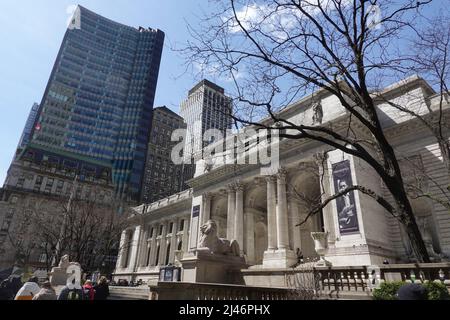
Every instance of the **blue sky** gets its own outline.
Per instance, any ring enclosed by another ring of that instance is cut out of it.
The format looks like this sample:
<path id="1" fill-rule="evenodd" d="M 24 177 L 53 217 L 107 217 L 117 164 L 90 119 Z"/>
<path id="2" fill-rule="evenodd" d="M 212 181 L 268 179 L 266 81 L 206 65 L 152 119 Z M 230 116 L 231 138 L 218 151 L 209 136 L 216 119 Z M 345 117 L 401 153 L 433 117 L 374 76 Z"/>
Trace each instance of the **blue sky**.
<path id="1" fill-rule="evenodd" d="M 200 79 L 189 71 L 185 73 L 184 60 L 170 48 L 184 43 L 189 37 L 186 26 L 188 20 L 194 27 L 203 11 L 209 11 L 210 0 L 105 0 L 63 0 L 0 0 L 0 186 L 2 185 L 32 104 L 36 102 L 40 102 L 58 51 L 66 29 L 68 17 L 67 8 L 79 4 L 110 19 L 135 27 L 141 26 L 161 29 L 165 32 L 166 37 L 156 95 L 155 106 L 165 105 L 177 112 L 180 103 L 186 96 L 189 89 Z M 436 0 L 427 8 L 428 14 L 441 11 L 449 0 Z M 231 83 L 212 77 L 209 79 L 226 88 Z"/>
<path id="2" fill-rule="evenodd" d="M 166 105 L 175 111 L 189 90 L 198 79 L 191 72 L 185 73 L 182 60 L 170 47 L 186 40 L 188 36 L 185 20 L 194 23 L 202 10 L 207 10 L 208 0 L 191 0 L 187 1 L 171 0 L 81 0 L 77 2 L 68 0 L 0 0 L 0 145 L 0 185 L 2 185 L 32 104 L 36 102 L 40 102 L 54 62 L 66 29 L 66 22 L 68 18 L 66 11 L 70 5 L 79 4 L 110 19 L 135 27 L 141 26 L 161 29 L 165 32 L 166 37 L 155 102 L 155 106 Z"/>

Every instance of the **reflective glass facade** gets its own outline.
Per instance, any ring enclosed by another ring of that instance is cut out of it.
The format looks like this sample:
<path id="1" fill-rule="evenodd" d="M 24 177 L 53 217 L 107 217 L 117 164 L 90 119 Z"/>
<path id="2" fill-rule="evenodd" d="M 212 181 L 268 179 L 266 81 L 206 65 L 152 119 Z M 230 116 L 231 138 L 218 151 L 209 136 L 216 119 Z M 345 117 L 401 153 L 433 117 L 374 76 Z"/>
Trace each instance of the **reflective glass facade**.
<path id="1" fill-rule="evenodd" d="M 40 148 L 85 161 L 90 159 L 112 169 L 112 180 L 116 188 L 117 195 L 124 199 L 138 200 L 142 182 L 152 119 L 152 111 L 165 33 L 159 30 L 129 27 L 102 17 L 80 6 L 76 13 L 79 26 L 67 30 L 40 107 L 38 119 L 35 123 L 31 147 Z"/>

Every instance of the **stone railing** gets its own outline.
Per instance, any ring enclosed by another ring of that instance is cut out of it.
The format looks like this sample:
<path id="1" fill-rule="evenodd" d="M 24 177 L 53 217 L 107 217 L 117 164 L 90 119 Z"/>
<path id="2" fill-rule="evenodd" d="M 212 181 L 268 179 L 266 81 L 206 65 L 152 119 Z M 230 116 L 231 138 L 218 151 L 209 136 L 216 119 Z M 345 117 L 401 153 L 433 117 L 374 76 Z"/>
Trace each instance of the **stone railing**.
<path id="1" fill-rule="evenodd" d="M 149 298 L 149 294 L 150 292 L 148 287 L 147 286 L 137 287 L 129 287 L 115 286 L 111 286 L 109 287 L 110 295 L 108 299 L 109 300 L 148 300 Z"/>
<path id="2" fill-rule="evenodd" d="M 429 281 L 438 281 L 446 285 L 450 290 L 450 263 L 433 263 L 431 264 L 409 264 L 383 265 L 375 267 L 319 267 L 315 268 L 316 273 L 322 296 L 333 298 L 343 298 L 347 297 L 352 298 L 370 298 L 372 290 L 385 281 L 403 281 L 409 283 L 423 283 Z"/>
<path id="3" fill-rule="evenodd" d="M 275 288 L 255 287 L 236 285 L 213 284 L 193 283 L 171 282 L 160 282 L 156 285 L 150 285 L 150 300 L 295 300 L 299 298 L 295 290 L 284 288 Z"/>

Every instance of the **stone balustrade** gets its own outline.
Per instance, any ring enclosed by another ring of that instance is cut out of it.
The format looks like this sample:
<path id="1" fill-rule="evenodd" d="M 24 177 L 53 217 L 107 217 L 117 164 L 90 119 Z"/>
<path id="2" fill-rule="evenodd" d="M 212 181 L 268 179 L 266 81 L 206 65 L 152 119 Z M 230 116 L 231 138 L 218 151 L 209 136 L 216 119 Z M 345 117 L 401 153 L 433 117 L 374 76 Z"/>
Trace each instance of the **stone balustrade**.
<path id="1" fill-rule="evenodd" d="M 346 296 L 359 297 L 363 298 L 365 296 L 370 298 L 372 290 L 377 287 L 383 282 L 402 281 L 409 283 L 424 283 L 428 281 L 439 281 L 443 283 L 450 289 L 450 263 L 433 263 L 431 264 L 406 264 L 384 265 L 376 267 L 319 267 L 315 268 L 316 276 L 320 285 L 320 289 L 322 296 L 326 296 L 332 298 L 341 298 Z"/>
<path id="2" fill-rule="evenodd" d="M 170 282 L 160 282 L 154 286 L 150 285 L 150 300 L 295 300 L 300 297 L 295 290 L 284 288 L 276 288 L 256 287 L 237 285 L 211 284 L 195 283 Z"/>

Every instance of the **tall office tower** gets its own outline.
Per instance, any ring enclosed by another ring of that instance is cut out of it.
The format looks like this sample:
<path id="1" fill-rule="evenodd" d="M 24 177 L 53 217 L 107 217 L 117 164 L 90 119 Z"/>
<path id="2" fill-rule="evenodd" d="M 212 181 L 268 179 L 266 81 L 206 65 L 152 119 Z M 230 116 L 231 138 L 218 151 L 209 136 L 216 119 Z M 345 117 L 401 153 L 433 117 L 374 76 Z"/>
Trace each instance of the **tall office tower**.
<path id="1" fill-rule="evenodd" d="M 138 201 L 143 178 L 154 100 L 164 39 L 164 34 L 161 30 L 131 27 L 114 22 L 84 8 L 78 6 L 61 46 L 40 106 L 38 117 L 34 125 L 31 142 L 24 153 L 39 163 L 45 158 L 56 164 L 77 172 L 82 176 L 90 173 L 95 176 L 110 172 L 112 181 L 115 187 L 116 199 Z"/>
<path id="2" fill-rule="evenodd" d="M 172 132 L 177 129 L 186 128 L 183 118 L 166 107 L 162 106 L 154 109 L 153 114 L 153 119 L 151 132 L 151 136 L 149 144 L 144 179 L 141 196 L 141 202 L 147 203 L 152 203 L 159 200 L 184 190 L 183 179 L 183 165 L 175 165 L 171 158 L 173 147 L 180 142 L 171 142 Z"/>
<path id="3" fill-rule="evenodd" d="M 200 151 L 209 143 L 214 141 L 203 141 L 203 134 L 209 129 L 217 129 L 221 131 L 223 136 L 225 137 L 227 129 L 231 129 L 232 125 L 232 120 L 231 116 L 232 108 L 231 99 L 226 96 L 223 88 L 207 80 L 202 80 L 189 91 L 188 98 L 182 102 L 180 114 L 185 120 L 187 124 L 187 128 L 188 136 L 186 137 L 185 156 L 186 161 L 192 163 L 190 159 L 195 154 Z M 192 178 L 194 169 L 192 164 L 191 170 L 187 170 L 187 174 L 186 179 Z"/>
<path id="4" fill-rule="evenodd" d="M 28 117 L 22 134 L 19 142 L 18 149 L 19 150 L 24 148 L 29 143 L 31 139 L 31 135 L 33 128 L 35 122 L 37 117 L 39 108 L 39 104 L 35 103 L 34 103 L 32 107 Z"/>

